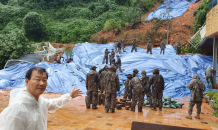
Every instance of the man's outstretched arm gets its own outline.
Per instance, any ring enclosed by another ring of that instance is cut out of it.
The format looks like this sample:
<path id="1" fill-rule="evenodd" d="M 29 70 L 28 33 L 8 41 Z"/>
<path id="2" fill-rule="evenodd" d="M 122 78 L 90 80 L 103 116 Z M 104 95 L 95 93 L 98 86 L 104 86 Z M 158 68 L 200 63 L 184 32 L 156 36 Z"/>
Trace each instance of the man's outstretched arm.
<path id="1" fill-rule="evenodd" d="M 80 89 L 76 89 L 75 91 L 75 85 L 71 91 L 71 93 L 62 95 L 61 97 L 52 99 L 49 100 L 49 105 L 50 103 L 48 111 L 51 113 L 54 113 L 57 109 L 61 108 L 66 105 L 69 104 L 73 97 L 74 98 L 75 98 L 82 95 L 83 94 L 81 90 Z"/>

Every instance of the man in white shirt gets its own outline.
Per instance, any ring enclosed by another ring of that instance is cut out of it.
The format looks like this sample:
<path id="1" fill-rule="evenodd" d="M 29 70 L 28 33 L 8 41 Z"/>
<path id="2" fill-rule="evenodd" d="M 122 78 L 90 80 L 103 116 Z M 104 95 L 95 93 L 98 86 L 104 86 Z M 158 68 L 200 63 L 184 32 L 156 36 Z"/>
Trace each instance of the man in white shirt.
<path id="1" fill-rule="evenodd" d="M 48 112 L 53 113 L 58 109 L 61 108 L 69 103 L 74 98 L 78 96 L 81 96 L 82 92 L 78 89 L 74 90 L 75 88 L 74 86 L 70 94 L 65 94 L 58 98 L 52 99 L 46 99 L 40 96 L 46 90 L 48 75 L 45 69 L 44 68 L 36 67 L 32 67 L 34 68 L 30 68 L 26 74 L 26 78 L 25 82 L 27 87 L 26 89 L 20 88 L 22 89 L 15 89 L 10 92 L 10 95 L 9 106 L 2 111 L 0 115 L 0 130 L 46 130 L 47 128 L 47 118 Z"/>

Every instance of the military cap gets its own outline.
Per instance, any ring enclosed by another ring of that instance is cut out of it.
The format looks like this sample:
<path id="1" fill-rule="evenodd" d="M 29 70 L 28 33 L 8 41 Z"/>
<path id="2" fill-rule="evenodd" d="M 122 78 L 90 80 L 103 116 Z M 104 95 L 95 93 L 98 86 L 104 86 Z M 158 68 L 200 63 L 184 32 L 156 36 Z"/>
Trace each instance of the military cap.
<path id="1" fill-rule="evenodd" d="M 110 69 L 109 68 L 106 64 L 104 68 L 106 69 Z"/>
<path id="2" fill-rule="evenodd" d="M 116 55 L 116 57 L 119 57 L 119 55 Z"/>
<path id="3" fill-rule="evenodd" d="M 142 74 L 146 75 L 146 71 L 144 70 L 142 70 L 141 74 Z"/>
<path id="4" fill-rule="evenodd" d="M 140 72 L 136 69 L 134 69 L 133 72 L 137 73 Z"/>
<path id="5" fill-rule="evenodd" d="M 93 65 L 91 68 L 91 70 L 95 70 L 97 67 Z"/>
<path id="6" fill-rule="evenodd" d="M 130 79 L 132 79 L 133 75 L 132 77 L 132 74 L 127 74 L 127 78 Z"/>

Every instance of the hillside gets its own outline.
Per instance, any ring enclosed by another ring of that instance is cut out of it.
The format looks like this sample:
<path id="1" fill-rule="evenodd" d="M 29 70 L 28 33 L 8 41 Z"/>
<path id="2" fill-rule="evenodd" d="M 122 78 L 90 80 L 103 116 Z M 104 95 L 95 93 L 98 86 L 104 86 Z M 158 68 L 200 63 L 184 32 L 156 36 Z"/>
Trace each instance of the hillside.
<path id="1" fill-rule="evenodd" d="M 97 40 L 93 42 L 99 43 L 101 42 L 101 38 L 107 39 L 107 42 L 113 42 L 120 39 L 120 37 L 122 37 L 127 45 L 131 45 L 133 38 L 137 38 L 137 42 L 140 47 L 146 48 L 146 44 L 148 41 L 148 39 L 154 39 L 151 41 L 155 41 L 156 42 L 152 42 L 154 46 L 159 46 L 161 39 L 162 38 L 166 39 L 167 29 L 167 21 L 163 21 L 156 19 L 158 20 L 153 20 L 149 22 L 143 22 L 139 23 L 136 29 L 132 29 L 132 25 L 125 27 L 117 36 L 117 30 L 105 31 L 101 31 L 96 34 L 93 34 L 91 39 L 89 41 L 93 41 L 94 37 Z M 201 1 L 198 2 L 193 4 L 189 6 L 187 10 L 182 16 L 175 18 L 171 20 L 169 35 L 169 44 L 174 45 L 179 40 L 181 41 L 182 45 L 187 45 L 188 40 L 194 35 L 193 29 L 190 27 L 194 26 L 195 20 L 194 11 L 201 5 Z M 146 14 L 142 16 L 142 20 L 144 20 L 151 12 L 155 10 L 160 6 L 160 2 L 155 2 L 154 7 L 149 10 Z M 156 32 L 155 28 L 155 24 L 160 26 Z M 154 37 L 151 36 L 156 36 Z"/>

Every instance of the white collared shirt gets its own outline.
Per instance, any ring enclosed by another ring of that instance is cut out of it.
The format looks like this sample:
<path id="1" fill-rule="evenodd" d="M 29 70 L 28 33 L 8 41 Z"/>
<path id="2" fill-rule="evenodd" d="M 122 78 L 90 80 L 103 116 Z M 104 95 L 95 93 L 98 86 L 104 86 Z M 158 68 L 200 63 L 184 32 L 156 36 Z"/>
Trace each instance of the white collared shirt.
<path id="1" fill-rule="evenodd" d="M 61 108 L 69 103 L 72 99 L 73 98 L 69 94 L 65 94 L 58 98 L 51 99 L 47 99 L 40 96 L 38 102 L 36 100 L 31 94 L 27 92 L 23 89 L 15 89 L 10 92 L 10 97 L 9 106 L 4 109 L 0 114 L 0 130 L 47 130 L 47 118 L 48 112 L 53 113 L 58 109 Z"/>

